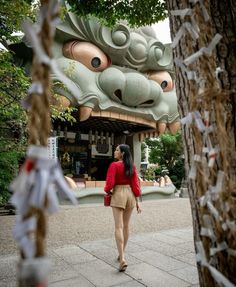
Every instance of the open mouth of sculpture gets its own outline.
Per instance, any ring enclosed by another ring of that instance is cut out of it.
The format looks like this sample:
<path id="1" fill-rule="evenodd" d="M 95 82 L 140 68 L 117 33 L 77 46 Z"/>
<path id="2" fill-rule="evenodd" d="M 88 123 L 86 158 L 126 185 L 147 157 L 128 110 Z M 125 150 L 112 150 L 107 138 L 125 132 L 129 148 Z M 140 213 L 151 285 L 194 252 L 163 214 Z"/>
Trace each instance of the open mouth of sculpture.
<path id="1" fill-rule="evenodd" d="M 90 131 L 93 131 L 93 134 L 96 130 L 99 134 L 102 132 L 107 132 L 116 136 L 120 136 L 124 135 L 126 136 L 130 136 L 137 133 L 139 134 L 139 139 L 142 140 L 147 137 L 157 137 L 158 135 L 156 125 L 157 125 L 155 121 L 150 121 L 140 117 L 134 116 L 129 115 L 116 112 L 104 111 L 92 111 L 90 115 L 86 120 L 80 121 L 79 118 L 79 113 L 77 112 L 73 115 L 76 119 L 76 123 L 72 125 L 68 126 L 68 130 L 75 132 L 79 131 L 86 134 Z M 59 123 L 62 129 L 65 123 Z"/>
<path id="2" fill-rule="evenodd" d="M 130 135 L 134 133 L 149 133 L 151 137 L 157 136 L 156 129 L 156 121 L 149 121 L 144 119 L 140 117 L 132 116 L 115 112 L 103 111 L 92 111 L 90 118 L 85 121 L 80 123 L 81 129 L 89 130 L 89 129 L 101 131 L 105 130 L 112 133 L 119 135 L 125 134 L 126 135 Z"/>
<path id="3" fill-rule="evenodd" d="M 114 112 L 102 111 L 97 112 L 93 111 L 88 119 L 82 122 L 79 122 L 80 129 L 86 132 L 89 130 L 105 131 L 119 135 L 124 134 L 128 136 L 134 133 L 140 133 L 140 137 L 142 133 L 149 133 L 151 137 L 157 136 L 156 127 L 156 121 L 149 121 L 144 119 L 140 117 L 136 117 L 123 114 Z"/>

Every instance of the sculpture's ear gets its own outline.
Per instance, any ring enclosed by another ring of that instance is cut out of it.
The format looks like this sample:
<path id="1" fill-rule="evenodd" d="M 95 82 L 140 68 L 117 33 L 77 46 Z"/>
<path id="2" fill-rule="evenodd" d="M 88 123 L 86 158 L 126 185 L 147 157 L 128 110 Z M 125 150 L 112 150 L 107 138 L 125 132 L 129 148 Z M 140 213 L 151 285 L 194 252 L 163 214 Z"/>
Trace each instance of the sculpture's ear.
<path id="1" fill-rule="evenodd" d="M 31 66 L 33 55 L 33 51 L 31 47 L 25 46 L 27 45 L 23 42 L 19 42 L 21 43 L 17 43 L 9 44 L 8 46 L 9 50 L 13 52 L 14 58 L 16 61 L 16 65 L 23 67 L 28 67 L 29 65 Z"/>

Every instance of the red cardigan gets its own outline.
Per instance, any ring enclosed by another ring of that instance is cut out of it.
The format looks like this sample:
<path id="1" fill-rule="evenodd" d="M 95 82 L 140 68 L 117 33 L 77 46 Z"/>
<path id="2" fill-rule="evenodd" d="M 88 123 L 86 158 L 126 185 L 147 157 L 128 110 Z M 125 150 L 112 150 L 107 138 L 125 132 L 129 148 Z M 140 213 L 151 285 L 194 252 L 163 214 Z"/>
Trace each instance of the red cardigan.
<path id="1" fill-rule="evenodd" d="M 135 197 L 139 197 L 141 194 L 136 167 L 134 165 L 134 172 L 132 176 L 130 177 L 126 176 L 124 172 L 124 164 L 121 160 L 116 162 L 112 162 L 109 167 L 107 173 L 106 180 L 106 184 L 104 190 L 107 193 L 114 188 L 115 185 L 130 185 Z"/>

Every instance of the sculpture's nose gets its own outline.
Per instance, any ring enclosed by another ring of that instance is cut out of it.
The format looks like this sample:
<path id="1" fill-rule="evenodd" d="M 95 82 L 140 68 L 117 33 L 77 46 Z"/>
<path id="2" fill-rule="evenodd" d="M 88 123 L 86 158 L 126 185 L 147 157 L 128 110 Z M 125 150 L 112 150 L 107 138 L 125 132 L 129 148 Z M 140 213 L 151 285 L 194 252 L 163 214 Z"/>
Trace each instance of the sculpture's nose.
<path id="1" fill-rule="evenodd" d="M 157 83 L 153 81 L 149 81 L 146 77 L 138 73 L 133 72 L 123 73 L 117 69 L 110 67 L 100 74 L 99 81 L 101 87 L 111 99 L 119 103 L 127 106 L 136 108 L 140 107 L 150 107 L 156 105 L 162 91 L 161 87 Z"/>

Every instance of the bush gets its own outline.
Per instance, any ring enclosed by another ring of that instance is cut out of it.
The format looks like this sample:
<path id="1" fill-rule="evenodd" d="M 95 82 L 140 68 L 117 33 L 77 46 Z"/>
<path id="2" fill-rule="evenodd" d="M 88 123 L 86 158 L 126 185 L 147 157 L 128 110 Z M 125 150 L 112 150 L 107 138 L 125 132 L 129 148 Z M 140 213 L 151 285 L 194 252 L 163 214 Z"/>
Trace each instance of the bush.
<path id="1" fill-rule="evenodd" d="M 2 205 L 6 204 L 9 199 L 10 195 L 9 186 L 11 182 L 17 174 L 19 169 L 19 165 L 18 162 L 21 157 L 22 157 L 22 152 L 20 151 L 15 151 L 17 150 L 14 151 L 0 152 L 0 171 L 1 169 L 0 178 L 0 205 Z"/>
<path id="2" fill-rule="evenodd" d="M 154 139 L 150 139 L 144 140 L 149 149 L 149 162 L 155 164 L 156 164 L 155 174 L 160 177 L 168 174 L 171 180 L 178 190 L 180 188 L 182 180 L 185 176 L 184 163 L 183 156 L 183 147 L 181 135 L 180 133 L 175 134 L 177 135 L 165 134 L 162 135 L 158 138 Z M 150 178 L 150 172 L 152 175 L 152 171 L 147 172 Z"/>
<path id="3" fill-rule="evenodd" d="M 169 174 L 170 177 L 173 183 L 176 187 L 178 189 L 180 189 L 182 181 L 185 176 L 184 164 L 184 160 L 182 159 L 178 159 L 173 167 L 170 169 Z"/>

